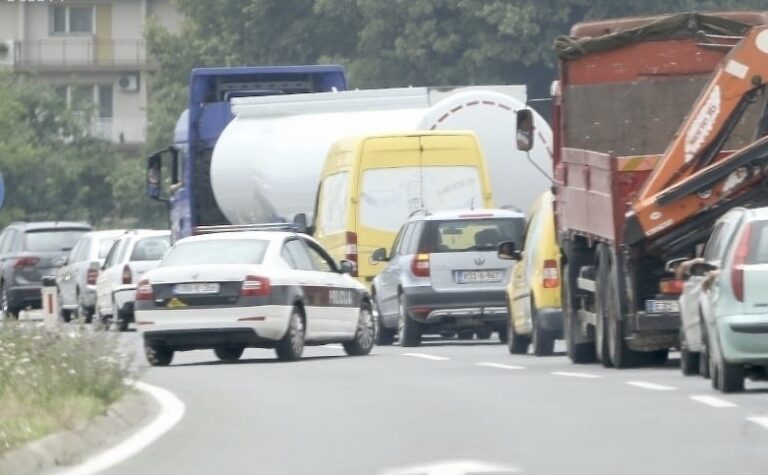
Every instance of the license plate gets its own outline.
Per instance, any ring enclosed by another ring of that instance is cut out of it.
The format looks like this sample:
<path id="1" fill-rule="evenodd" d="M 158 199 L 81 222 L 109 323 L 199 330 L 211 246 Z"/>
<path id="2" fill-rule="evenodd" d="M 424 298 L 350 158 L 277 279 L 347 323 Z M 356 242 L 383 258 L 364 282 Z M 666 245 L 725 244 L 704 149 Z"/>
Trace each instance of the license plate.
<path id="1" fill-rule="evenodd" d="M 654 314 L 679 313 L 679 302 L 676 300 L 646 300 L 646 312 Z"/>
<path id="2" fill-rule="evenodd" d="M 500 282 L 503 276 L 503 272 L 499 270 L 492 270 L 490 271 L 458 271 L 456 275 L 456 280 L 458 284 L 475 283 L 487 283 Z"/>
<path id="3" fill-rule="evenodd" d="M 183 283 L 175 285 L 173 292 L 178 295 L 201 294 L 214 294 L 219 292 L 220 288 L 220 283 Z"/>

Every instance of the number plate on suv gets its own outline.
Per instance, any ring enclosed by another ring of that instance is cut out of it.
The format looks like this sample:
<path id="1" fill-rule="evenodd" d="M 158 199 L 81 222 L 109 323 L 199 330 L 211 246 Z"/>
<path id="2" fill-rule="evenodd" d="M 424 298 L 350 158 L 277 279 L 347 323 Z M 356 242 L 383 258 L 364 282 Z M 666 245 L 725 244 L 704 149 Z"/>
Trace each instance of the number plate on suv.
<path id="1" fill-rule="evenodd" d="M 676 300 L 646 300 L 646 313 L 656 314 L 679 313 L 679 302 Z"/>
<path id="2" fill-rule="evenodd" d="M 214 294 L 219 292 L 220 288 L 220 283 L 182 283 L 175 285 L 173 292 L 178 295 L 205 294 Z"/>
<path id="3" fill-rule="evenodd" d="M 490 270 L 486 271 L 456 271 L 456 282 L 460 284 L 475 283 L 488 283 L 501 282 L 503 275 L 503 271 L 497 270 Z"/>

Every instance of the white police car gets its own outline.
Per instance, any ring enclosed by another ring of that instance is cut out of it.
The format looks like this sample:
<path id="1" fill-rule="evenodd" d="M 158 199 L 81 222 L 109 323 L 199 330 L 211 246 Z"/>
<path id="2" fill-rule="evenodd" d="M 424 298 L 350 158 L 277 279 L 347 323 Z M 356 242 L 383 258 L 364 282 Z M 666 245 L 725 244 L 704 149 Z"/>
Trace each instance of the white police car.
<path id="1" fill-rule="evenodd" d="M 152 366 L 170 365 L 175 351 L 213 349 L 217 357 L 225 362 L 238 360 L 246 347 L 274 348 L 280 360 L 300 359 L 305 344 L 341 343 L 348 355 L 365 355 L 371 351 L 375 338 L 375 328 L 367 289 L 348 274 L 353 264 L 344 260 L 337 265 L 315 240 L 305 235 L 284 231 L 249 231 L 256 227 L 208 227 L 208 233 L 179 240 L 166 255 L 157 268 L 145 274 L 136 291 L 136 323 L 143 338 L 147 358 Z M 246 229 L 232 232 L 230 228 Z"/>

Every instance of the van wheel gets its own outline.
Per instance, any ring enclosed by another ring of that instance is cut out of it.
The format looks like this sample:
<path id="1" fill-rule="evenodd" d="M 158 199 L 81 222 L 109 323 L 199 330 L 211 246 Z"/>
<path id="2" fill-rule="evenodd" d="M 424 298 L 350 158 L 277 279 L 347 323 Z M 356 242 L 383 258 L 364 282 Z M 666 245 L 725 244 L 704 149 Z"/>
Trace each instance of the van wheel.
<path id="1" fill-rule="evenodd" d="M 508 349 L 510 354 L 527 354 L 528 350 L 531 340 L 529 336 L 525 335 L 518 335 L 515 330 L 514 326 L 511 321 L 508 324 Z"/>
<path id="2" fill-rule="evenodd" d="M 532 299 L 531 311 L 533 328 L 532 335 L 532 343 L 534 356 L 550 356 L 554 353 L 555 337 L 555 332 L 549 331 L 542 328 L 541 327 L 536 316 L 535 306 L 534 307 Z"/>
<path id="3" fill-rule="evenodd" d="M 294 307 L 289 318 L 288 327 L 284 336 L 277 344 L 275 349 L 278 359 L 284 361 L 294 361 L 300 359 L 304 348 L 304 317 L 301 311 L 298 307 Z"/>
<path id="4" fill-rule="evenodd" d="M 369 305 L 365 302 L 360 310 L 354 340 L 343 342 L 342 345 L 346 353 L 351 356 L 361 356 L 369 354 L 374 345 L 375 335 L 375 329 L 373 316 Z"/>
<path id="5" fill-rule="evenodd" d="M 402 294 L 398 299 L 398 338 L 400 346 L 405 347 L 416 347 L 421 345 L 422 330 L 420 325 L 407 315 L 406 310 L 406 306 Z"/>

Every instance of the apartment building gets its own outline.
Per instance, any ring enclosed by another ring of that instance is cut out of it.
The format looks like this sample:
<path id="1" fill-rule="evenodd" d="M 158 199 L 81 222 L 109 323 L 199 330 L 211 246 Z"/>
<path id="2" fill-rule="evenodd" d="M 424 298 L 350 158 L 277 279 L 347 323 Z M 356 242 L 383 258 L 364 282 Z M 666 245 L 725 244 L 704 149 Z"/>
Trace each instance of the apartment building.
<path id="1" fill-rule="evenodd" d="M 53 86 L 70 107 L 92 111 L 94 115 L 93 134 L 129 147 L 142 145 L 146 138 L 147 118 L 146 113 L 148 96 L 147 76 L 156 66 L 148 56 L 143 32 L 149 18 L 156 17 L 168 30 L 177 31 L 182 19 L 169 0 L 0 0 L 0 40 L 5 46 L 4 53 L 0 54 L 0 68 L 6 68 L 18 74 L 32 74 Z"/>

